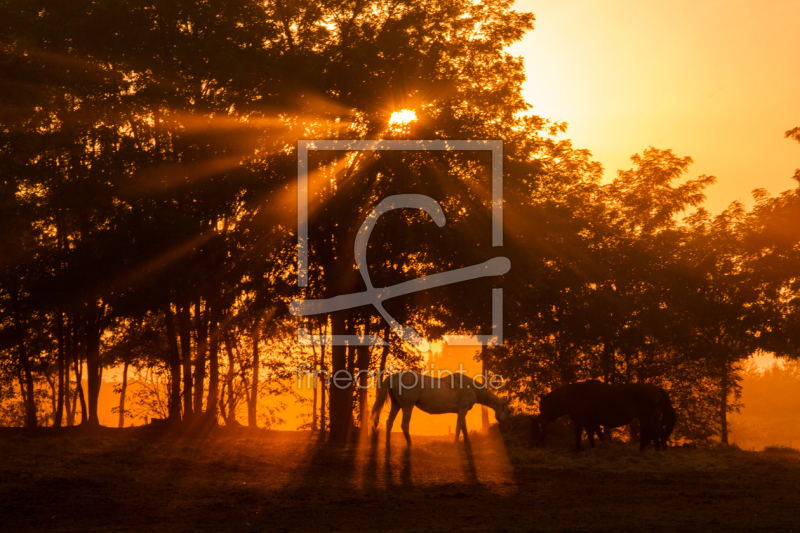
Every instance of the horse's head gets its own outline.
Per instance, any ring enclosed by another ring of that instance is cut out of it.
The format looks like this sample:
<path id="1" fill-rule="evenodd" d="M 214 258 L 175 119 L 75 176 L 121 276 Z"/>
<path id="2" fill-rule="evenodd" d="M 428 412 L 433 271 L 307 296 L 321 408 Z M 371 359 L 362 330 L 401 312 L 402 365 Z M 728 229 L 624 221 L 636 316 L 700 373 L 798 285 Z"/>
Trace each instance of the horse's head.
<path id="1" fill-rule="evenodd" d="M 495 409 L 495 416 L 497 421 L 501 423 L 510 420 L 512 412 L 507 400 L 502 400 L 501 405 Z"/>

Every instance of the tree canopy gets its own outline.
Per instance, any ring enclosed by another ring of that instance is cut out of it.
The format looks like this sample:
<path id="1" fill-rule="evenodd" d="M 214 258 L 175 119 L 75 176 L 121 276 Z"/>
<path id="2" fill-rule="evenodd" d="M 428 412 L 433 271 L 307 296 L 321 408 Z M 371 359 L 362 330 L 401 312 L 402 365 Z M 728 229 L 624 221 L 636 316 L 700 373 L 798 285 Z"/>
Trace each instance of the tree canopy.
<path id="1" fill-rule="evenodd" d="M 448 223 L 439 229 L 424 213 L 406 209 L 385 214 L 374 228 L 367 252 L 372 283 L 381 287 L 506 256 L 512 263 L 507 275 L 434 289 L 386 302 L 387 313 L 432 341 L 460 332 L 489 333 L 492 288 L 504 287 L 504 345 L 480 350 L 485 367 L 507 378 L 507 394 L 525 408 L 534 408 L 539 394 L 556 385 L 595 377 L 612 383 L 654 382 L 672 391 L 686 416 L 679 429 L 685 438 L 727 437 L 726 415 L 737 405 L 737 363 L 760 349 L 797 358 L 797 220 L 800 213 L 797 189 L 773 198 L 761 191 L 752 212 L 737 203 L 715 217 L 701 207 L 711 176 L 689 177 L 692 158 L 651 147 L 631 158 L 632 166 L 604 184 L 601 165 L 561 136 L 567 125 L 540 118 L 522 95 L 525 65 L 505 50 L 534 27 L 533 14 L 515 12 L 511 0 L 164 1 L 70 2 L 7 0 L 0 7 L 0 403 L 22 407 L 0 411 L 3 423 L 71 425 L 79 409 L 84 423 L 98 425 L 97 400 L 104 372 L 121 364 L 149 375 L 160 416 L 199 423 L 235 422 L 238 406 L 246 406 L 249 425 L 257 425 L 259 397 L 286 392 L 285 381 L 300 364 L 326 372 L 386 369 L 388 357 L 398 365 L 420 369 L 424 356 L 392 335 L 384 321 L 367 307 L 310 318 L 291 317 L 287 309 L 293 298 L 325 298 L 365 290 L 352 253 L 356 231 L 380 200 L 394 194 L 423 194 L 440 203 Z M 307 139 L 354 140 L 387 139 L 502 139 L 505 214 L 503 248 L 492 247 L 491 157 L 482 151 L 312 151 L 309 157 L 309 285 L 297 288 L 297 145 Z M 366 398 L 353 383 L 329 389 L 330 438 L 344 443 L 352 427 L 365 421 Z M 299 327 L 318 335 L 381 335 L 389 346 L 301 347 L 296 342 Z M 414 121 L 391 123 L 393 112 L 413 109 Z M 785 135 L 800 142 L 797 127 Z M 327 414 L 322 392 L 322 428 Z"/>

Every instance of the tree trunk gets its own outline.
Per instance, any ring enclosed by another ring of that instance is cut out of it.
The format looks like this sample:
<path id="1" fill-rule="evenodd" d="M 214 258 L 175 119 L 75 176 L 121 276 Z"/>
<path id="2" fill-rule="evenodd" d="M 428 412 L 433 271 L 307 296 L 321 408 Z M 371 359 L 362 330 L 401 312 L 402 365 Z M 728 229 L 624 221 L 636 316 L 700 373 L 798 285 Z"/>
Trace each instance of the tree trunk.
<path id="1" fill-rule="evenodd" d="M 75 426 L 75 416 L 77 412 L 77 407 L 79 396 L 78 391 L 76 385 L 76 391 L 72 394 L 71 403 L 71 408 L 68 414 L 68 426 Z"/>
<path id="2" fill-rule="evenodd" d="M 226 395 L 226 382 L 223 382 L 221 386 L 220 396 L 218 402 L 218 407 L 217 405 L 219 415 L 222 417 L 224 425 L 228 425 L 228 413 L 224 399 Z"/>
<path id="3" fill-rule="evenodd" d="M 226 419 L 226 424 L 232 424 L 236 422 L 235 410 L 234 379 L 234 375 L 235 359 L 233 349 L 229 335 L 226 335 L 225 340 L 225 346 L 228 357 L 228 370 L 226 378 L 228 393 L 228 405 L 227 403 L 228 413 Z"/>
<path id="4" fill-rule="evenodd" d="M 64 379 L 65 383 L 64 406 L 66 412 L 67 426 L 74 426 L 74 415 L 75 411 L 74 406 L 74 397 L 71 392 L 71 386 L 70 367 L 74 358 L 71 346 L 70 335 L 69 321 L 67 321 L 67 326 L 64 333 L 65 353 L 66 357 L 65 362 L 65 375 Z"/>
<path id="5" fill-rule="evenodd" d="M 88 418 L 87 423 L 92 426 L 99 426 L 98 407 L 98 402 L 102 379 L 102 371 L 100 359 L 100 332 L 98 326 L 95 305 L 95 303 L 90 304 L 92 308 L 89 316 L 84 318 L 84 326 L 86 353 L 87 385 L 88 387 Z"/>
<path id="6" fill-rule="evenodd" d="M 25 412 L 26 427 L 37 427 L 37 410 L 35 400 L 35 390 L 31 366 L 23 340 L 19 340 L 18 348 L 21 365 L 23 370 L 24 380 L 26 391 L 24 398 Z"/>
<path id="7" fill-rule="evenodd" d="M 171 388 L 169 406 L 169 419 L 174 422 L 181 421 L 181 361 L 176 334 L 173 314 L 171 304 L 168 302 L 164 309 L 167 336 L 169 346 L 170 362 L 169 360 L 171 383 Z"/>
<path id="8" fill-rule="evenodd" d="M 83 380 L 83 362 L 81 354 L 83 347 L 80 342 L 80 337 L 78 334 L 78 327 L 77 320 L 73 320 L 73 330 L 72 334 L 74 353 L 74 363 L 76 379 L 76 394 L 81 406 L 81 424 L 85 424 L 87 422 L 88 414 L 83 386 L 82 384 Z"/>
<path id="9" fill-rule="evenodd" d="M 609 342 L 605 339 L 603 339 L 603 348 L 601 357 L 603 374 L 603 381 L 608 384 L 612 384 L 612 379 L 614 366 L 614 352 Z"/>
<path id="10" fill-rule="evenodd" d="M 352 376 L 356 375 L 355 374 L 356 366 L 356 345 L 347 345 L 347 364 L 346 368 L 348 373 Z M 346 330 L 346 334 L 351 335 L 355 335 L 355 328 L 352 319 L 347 321 Z"/>
<path id="11" fill-rule="evenodd" d="M 37 412 L 35 400 L 32 370 L 25 343 L 25 331 L 19 304 L 17 290 L 15 288 L 8 291 L 10 296 L 17 347 L 20 366 L 23 372 L 26 391 L 23 398 L 25 407 L 25 415 L 26 427 L 37 427 Z"/>
<path id="12" fill-rule="evenodd" d="M 180 341 L 180 347 L 183 370 L 183 390 L 184 420 L 191 420 L 193 413 L 192 379 L 191 352 L 191 328 L 190 313 L 188 304 L 184 303 L 180 305 L 178 312 L 178 330 Z"/>
<path id="13" fill-rule="evenodd" d="M 58 387 L 58 398 L 53 427 L 61 427 L 62 423 L 65 401 L 66 397 L 68 402 L 69 380 L 69 364 L 66 353 L 64 323 L 64 316 L 60 306 L 56 311 L 56 325 L 58 360 L 58 372 L 59 376 Z M 59 275 L 62 270 L 63 264 L 63 257 L 66 245 L 63 219 L 60 208 L 56 213 L 56 233 L 58 256 L 58 267 Z"/>
<path id="14" fill-rule="evenodd" d="M 27 398 L 27 394 L 23 372 L 20 368 L 17 377 L 18 384 L 20 388 L 21 404 L 21 414 L 23 419 L 26 420 Z"/>
<path id="15" fill-rule="evenodd" d="M 45 378 L 50 389 L 51 395 L 51 415 L 54 422 L 55 420 L 57 408 L 58 393 L 57 376 L 53 378 L 49 375 L 45 374 Z"/>
<path id="16" fill-rule="evenodd" d="M 316 346 L 312 343 L 313 362 L 312 366 L 313 376 L 313 387 L 312 394 L 313 392 L 312 405 L 312 419 L 311 426 L 312 434 L 317 431 L 318 419 L 317 407 L 318 401 L 318 396 L 317 385 L 318 387 L 317 370 L 319 359 L 317 353 Z"/>
<path id="17" fill-rule="evenodd" d="M 482 373 L 484 377 L 484 386 L 488 386 L 489 371 L 490 371 L 488 363 L 487 365 L 488 351 L 488 347 L 486 342 L 483 342 L 481 348 L 481 355 L 480 355 L 482 366 Z M 482 431 L 488 431 L 490 424 L 489 414 L 487 406 L 481 405 L 481 413 Z"/>
<path id="18" fill-rule="evenodd" d="M 207 403 L 207 410 L 211 418 L 216 420 L 217 410 L 217 405 L 219 398 L 219 339 L 218 322 L 209 311 L 211 317 L 210 328 L 209 351 L 209 387 Z"/>
<path id="19" fill-rule="evenodd" d="M 358 346 L 356 349 L 356 364 L 358 368 L 358 394 L 359 416 L 359 426 L 362 432 L 366 431 L 369 423 L 368 392 L 369 375 L 368 375 L 370 359 L 370 346 Z"/>
<path id="20" fill-rule="evenodd" d="M 358 396 L 357 383 L 355 379 L 356 372 L 357 350 L 357 345 L 347 345 L 347 374 L 352 378 L 350 405 L 350 422 L 351 426 L 348 431 L 348 433 L 355 428 L 355 410 L 359 400 Z M 356 330 L 355 319 L 351 315 L 346 324 L 346 335 L 356 335 Z"/>
<path id="21" fill-rule="evenodd" d="M 57 360 L 58 370 L 58 384 L 56 409 L 53 423 L 54 427 L 61 427 L 63 418 L 65 391 L 65 368 L 66 358 L 64 337 L 63 315 L 59 309 L 56 313 L 57 352 L 58 362 Z"/>
<path id="22" fill-rule="evenodd" d="M 575 354 L 572 353 L 569 347 L 565 345 L 561 338 L 557 336 L 556 344 L 558 367 L 558 371 L 562 386 L 576 381 L 576 370 L 573 365 L 574 365 L 576 361 Z"/>
<path id="23" fill-rule="evenodd" d="M 626 349 L 624 354 L 626 371 L 625 370 L 626 378 L 626 383 L 633 383 L 632 376 L 632 370 L 633 372 L 630 349 Z"/>
<path id="24" fill-rule="evenodd" d="M 720 408 L 719 412 L 720 420 L 720 428 L 721 442 L 726 445 L 729 444 L 728 435 L 728 423 L 727 419 L 729 386 L 728 371 L 727 365 L 723 362 L 720 390 Z"/>
<path id="25" fill-rule="evenodd" d="M 390 353 L 390 345 L 387 339 L 389 339 L 391 334 L 391 329 L 387 324 L 383 330 L 383 338 L 387 343 L 383 346 L 380 361 L 376 387 L 379 389 L 383 380 L 385 372 L 387 360 Z"/>
<path id="26" fill-rule="evenodd" d="M 330 395 L 330 430 L 329 441 L 336 444 L 346 444 L 352 422 L 353 395 L 352 391 L 353 385 L 351 377 L 347 375 L 347 346 L 341 345 L 333 345 L 331 351 L 332 369 Z M 344 335 L 346 331 L 345 314 L 341 312 L 331 313 L 331 335 Z"/>
<path id="27" fill-rule="evenodd" d="M 317 388 L 318 384 L 317 374 L 315 372 L 313 376 L 313 384 L 312 413 L 312 417 L 311 428 L 312 434 L 316 432 L 318 428 L 318 414 L 317 410 L 318 400 L 318 392 Z M 316 363 L 313 368 L 316 371 Z"/>
<path id="28" fill-rule="evenodd" d="M 120 396 L 119 411 L 119 420 L 118 427 L 123 429 L 125 420 L 125 402 L 127 386 L 127 379 L 129 363 L 125 360 L 123 371 L 123 377 Z"/>
<path id="29" fill-rule="evenodd" d="M 195 328 L 197 341 L 196 342 L 196 352 L 194 370 L 194 411 L 198 413 L 202 412 L 202 407 L 205 382 L 206 351 L 208 344 L 208 315 L 207 308 L 205 314 L 201 312 L 201 305 L 199 297 L 195 304 Z"/>
<path id="30" fill-rule="evenodd" d="M 320 374 L 321 378 L 320 383 L 320 411 L 319 424 L 320 432 L 324 434 L 327 429 L 327 407 L 326 398 L 328 383 L 327 369 L 325 359 L 326 350 L 324 345 L 320 347 Z"/>
<path id="31" fill-rule="evenodd" d="M 252 355 L 252 370 L 251 391 L 248 400 L 248 425 L 253 428 L 257 427 L 257 408 L 260 366 L 260 358 L 258 346 L 260 338 L 260 316 L 253 323 L 251 331 Z"/>

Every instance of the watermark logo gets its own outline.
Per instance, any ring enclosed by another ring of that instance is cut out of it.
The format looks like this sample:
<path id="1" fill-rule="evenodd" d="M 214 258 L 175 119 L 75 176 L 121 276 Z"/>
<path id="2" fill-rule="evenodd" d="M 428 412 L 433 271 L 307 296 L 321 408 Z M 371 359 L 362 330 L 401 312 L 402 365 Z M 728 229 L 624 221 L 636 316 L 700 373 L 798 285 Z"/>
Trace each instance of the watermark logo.
<path id="1" fill-rule="evenodd" d="M 397 372 L 390 366 L 385 370 L 380 371 L 370 370 L 360 370 L 353 374 L 345 369 L 341 369 L 331 375 L 327 370 L 312 367 L 304 363 L 299 365 L 296 370 L 297 384 L 298 389 L 310 389 L 317 388 L 318 384 L 327 389 L 331 388 L 346 389 L 353 385 L 359 389 L 366 389 L 373 388 L 388 378 L 390 387 L 396 379 L 400 389 L 418 387 L 432 389 L 438 389 L 443 387 L 463 389 L 475 388 L 480 389 L 499 390 L 505 383 L 504 378 L 497 374 L 478 374 L 475 379 L 467 377 L 465 368 L 460 364 L 458 370 L 452 371 L 447 369 L 425 370 L 420 373 L 409 371 Z M 400 379 L 404 374 L 407 379 Z"/>
<path id="2" fill-rule="evenodd" d="M 380 216 L 394 209 L 420 209 L 429 215 L 439 227 L 445 226 L 446 219 L 440 204 L 429 196 L 417 194 L 402 194 L 384 198 L 370 213 L 362 224 L 356 237 L 354 251 L 356 265 L 366 286 L 366 291 L 317 300 L 299 299 L 292 301 L 289 310 L 294 316 L 308 316 L 329 313 L 368 305 L 372 305 L 390 326 L 396 336 L 425 353 L 429 348 L 428 342 L 412 328 L 400 324 L 384 309 L 383 304 L 388 299 L 434 288 L 485 277 L 501 276 L 510 270 L 510 260 L 505 257 L 496 257 L 480 264 L 426 276 L 387 287 L 377 288 L 372 284 L 365 258 L 370 235 Z M 503 228 L 502 140 L 475 141 L 405 140 L 351 141 L 334 140 L 307 141 L 298 142 L 298 286 L 305 287 L 308 283 L 308 150 L 421 150 L 490 150 L 492 155 L 492 247 L 502 246 Z M 502 288 L 494 288 L 492 294 L 492 335 L 445 335 L 445 341 L 450 345 L 472 346 L 502 345 Z M 386 341 L 377 335 L 312 335 L 303 327 L 297 331 L 299 345 L 385 345 Z"/>

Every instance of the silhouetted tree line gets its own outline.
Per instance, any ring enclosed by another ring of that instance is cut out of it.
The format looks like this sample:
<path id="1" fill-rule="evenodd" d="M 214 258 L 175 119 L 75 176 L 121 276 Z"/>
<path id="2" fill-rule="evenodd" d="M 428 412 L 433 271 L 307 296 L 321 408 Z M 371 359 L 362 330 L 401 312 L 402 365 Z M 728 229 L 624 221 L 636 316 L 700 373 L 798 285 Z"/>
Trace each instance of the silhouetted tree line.
<path id="1" fill-rule="evenodd" d="M 124 421 L 128 368 L 149 369 L 163 387 L 165 416 L 172 420 L 236 421 L 237 406 L 245 406 L 249 425 L 256 426 L 258 397 L 284 391 L 299 364 L 335 372 L 419 366 L 421 355 L 400 343 L 370 307 L 299 319 L 287 314 L 292 298 L 325 298 L 366 289 L 353 263 L 354 233 L 377 202 L 392 194 L 417 192 L 439 200 L 449 221 L 437 229 L 423 212 L 394 211 L 381 218 L 368 247 L 371 280 L 378 287 L 507 255 L 513 268 L 502 280 L 487 278 L 387 301 L 385 308 L 397 321 L 434 340 L 449 332 L 489 332 L 491 287 L 504 286 L 505 345 L 481 349 L 485 367 L 506 377 L 508 393 L 529 406 L 552 386 L 592 377 L 614 383 L 648 381 L 671 390 L 681 414 L 680 435 L 691 438 L 727 437 L 727 417 L 739 398 L 737 363 L 760 349 L 793 358 L 798 354 L 797 261 L 800 194 L 796 189 L 774 198 L 759 190 L 752 211 L 736 202 L 716 217 L 699 207 L 713 176 L 684 180 L 692 159 L 651 147 L 632 158 L 632 168 L 603 185 L 601 166 L 586 152 L 557 137 L 567 126 L 535 116 L 521 94 L 523 63 L 503 50 L 533 27 L 533 15 L 514 12 L 510 0 L 161 1 L 12 1 L 0 2 L 0 394 L 5 421 L 35 425 L 98 424 L 97 401 L 104 369 L 123 368 L 119 423 Z M 486 152 L 309 152 L 309 287 L 296 288 L 297 139 L 378 139 L 504 139 L 504 247 L 491 248 L 491 160 Z M 313 428 L 330 429 L 330 440 L 342 442 L 365 418 L 367 397 L 357 382 L 315 392 Z M 300 326 L 317 335 L 381 335 L 388 346 L 297 347 Z M 388 123 L 393 110 L 414 108 L 418 121 L 401 126 Z M 786 133 L 800 142 L 799 128 Z"/>

